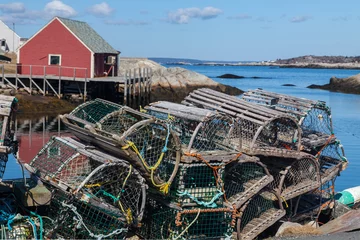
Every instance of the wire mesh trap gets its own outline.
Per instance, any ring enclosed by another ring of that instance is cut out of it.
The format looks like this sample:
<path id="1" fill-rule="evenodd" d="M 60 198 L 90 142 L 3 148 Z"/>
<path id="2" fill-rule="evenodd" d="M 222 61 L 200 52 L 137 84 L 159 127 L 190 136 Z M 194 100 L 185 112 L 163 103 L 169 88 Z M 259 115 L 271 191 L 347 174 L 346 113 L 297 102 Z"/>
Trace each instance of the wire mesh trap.
<path id="1" fill-rule="evenodd" d="M 245 101 L 210 89 L 198 89 L 189 94 L 182 103 L 186 105 L 191 105 L 199 107 L 218 111 L 226 114 L 236 119 L 239 131 L 232 133 L 240 139 L 241 148 L 240 150 L 248 154 L 252 154 L 252 150 L 261 147 L 271 147 L 275 148 L 299 150 L 301 141 L 301 130 L 296 119 L 287 114 L 254 104 Z"/>
<path id="2" fill-rule="evenodd" d="M 109 209 L 101 208 L 89 204 L 85 202 L 72 197 L 59 190 L 54 189 L 54 191 L 52 200 L 48 210 L 48 217 L 52 220 L 52 224 L 45 225 L 45 236 L 51 239 L 55 238 L 76 239 L 125 239 L 126 234 L 128 229 L 126 223 L 126 217 L 118 212 L 114 212 Z"/>
<path id="3" fill-rule="evenodd" d="M 232 150 L 240 148 L 240 139 L 236 137 L 233 133 L 238 132 L 236 121 L 230 117 L 210 110 L 187 106 L 170 102 L 161 101 L 153 103 L 146 107 L 147 113 L 170 123 L 172 128 L 179 136 L 184 150 L 188 152 L 196 152 L 228 149 Z"/>
<path id="4" fill-rule="evenodd" d="M 236 228 L 238 240 L 253 239 L 284 216 L 287 213 L 284 209 L 279 195 L 271 191 L 263 190 L 248 201 L 238 210 L 238 216 Z"/>
<path id="5" fill-rule="evenodd" d="M 235 206 L 236 209 L 240 208 L 248 199 L 252 197 L 256 194 L 271 182 L 273 181 L 273 176 L 271 176 L 266 166 L 260 162 L 259 158 L 252 157 L 248 157 L 244 160 L 242 159 L 231 163 L 226 166 L 225 170 L 224 185 L 224 189 L 226 194 L 227 202 L 229 202 L 224 205 L 231 206 Z"/>
<path id="6" fill-rule="evenodd" d="M 228 238 L 232 235 L 235 224 L 235 213 L 233 209 L 229 208 L 224 208 L 204 209 L 198 208 L 184 209 L 174 208 L 164 203 L 149 198 L 146 209 L 146 219 L 144 219 L 144 223 L 141 229 L 138 230 L 137 234 L 143 238 L 148 239 L 223 239 Z"/>
<path id="7" fill-rule="evenodd" d="M 316 189 L 320 187 L 321 183 L 320 178 L 319 167 L 318 163 L 311 155 L 303 154 L 303 156 L 299 158 L 286 158 L 266 157 L 264 156 L 260 157 L 261 162 L 265 164 L 269 170 L 270 174 L 274 177 L 274 181 L 270 183 L 270 187 L 276 191 L 276 193 L 280 195 L 283 200 L 290 199 L 308 192 Z"/>
<path id="8" fill-rule="evenodd" d="M 294 198 L 287 201 L 288 206 L 286 209 L 286 216 L 283 217 L 287 221 L 296 222 L 301 223 L 310 221 L 315 219 L 318 222 L 320 214 L 326 215 L 327 218 L 331 218 L 331 210 L 335 204 L 334 194 L 335 196 L 334 187 L 334 180 L 331 180 L 322 185 L 320 188 L 312 192 L 304 194 Z"/>
<path id="9" fill-rule="evenodd" d="M 316 149 L 312 152 L 315 156 L 319 163 L 320 167 L 320 175 L 322 183 L 326 183 L 340 174 L 340 172 L 346 169 L 348 162 L 345 156 L 344 148 L 337 139 L 335 142 L 327 145 L 321 148 Z"/>
<path id="10" fill-rule="evenodd" d="M 142 219 L 146 196 L 146 186 L 145 181 L 134 167 L 127 162 L 116 158 L 97 150 L 90 146 L 86 146 L 70 138 L 62 138 L 54 137 L 49 141 L 39 153 L 30 163 L 27 167 L 31 172 L 40 176 L 43 181 L 47 182 L 57 188 L 62 189 L 79 198 L 81 197 L 84 201 L 91 202 L 93 199 L 107 203 L 120 210 L 127 218 L 128 224 L 137 225 Z"/>
<path id="11" fill-rule="evenodd" d="M 243 94 L 243 99 L 249 102 L 262 105 L 290 114 L 296 118 L 301 126 L 303 133 L 303 138 L 310 134 L 317 133 L 321 133 L 325 135 L 330 136 L 333 132 L 331 112 L 330 108 L 322 101 L 316 101 L 303 98 L 294 97 L 289 95 L 280 94 L 266 91 L 259 89 L 254 90 L 250 90 Z"/>
<path id="12" fill-rule="evenodd" d="M 108 114 L 115 111 L 119 110 L 122 106 L 102 99 L 97 98 L 97 99 L 82 104 L 75 108 L 72 112 L 67 115 L 67 117 L 73 121 L 78 123 L 80 125 L 89 123 L 94 124 L 96 123 L 102 118 Z"/>
<path id="13" fill-rule="evenodd" d="M 168 188 L 176 174 L 178 164 L 180 160 L 180 153 L 181 149 L 178 137 L 167 123 L 157 120 L 150 116 L 123 106 L 120 110 L 110 113 L 102 118 L 95 124 L 87 124 L 85 129 L 77 125 L 67 116 L 62 117 L 64 122 L 73 132 L 76 136 L 85 141 L 93 144 L 116 156 L 128 160 L 133 166 L 137 168 L 150 184 L 150 185 L 167 194 Z M 170 161 L 175 161 L 175 165 L 169 164 Z"/>

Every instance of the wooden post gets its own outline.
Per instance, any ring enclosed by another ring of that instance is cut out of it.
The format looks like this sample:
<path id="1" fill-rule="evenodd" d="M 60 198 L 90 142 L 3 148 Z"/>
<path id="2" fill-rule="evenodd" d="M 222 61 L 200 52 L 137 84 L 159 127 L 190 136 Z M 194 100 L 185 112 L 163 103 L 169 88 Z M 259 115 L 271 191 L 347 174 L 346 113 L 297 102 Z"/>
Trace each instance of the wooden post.
<path id="1" fill-rule="evenodd" d="M 59 66 L 59 75 L 58 90 L 59 98 L 61 98 L 61 66 Z"/>
<path id="2" fill-rule="evenodd" d="M 32 95 L 32 65 L 30 65 L 30 84 L 29 82 L 30 90 L 30 95 Z"/>
<path id="3" fill-rule="evenodd" d="M 114 77 L 114 71 L 115 65 L 112 65 L 112 77 Z"/>
<path id="4" fill-rule="evenodd" d="M 15 78 L 15 82 L 16 90 L 18 89 L 18 68 L 17 70 L 18 66 L 16 63 L 16 69 L 15 74 L 16 74 Z"/>
<path id="5" fill-rule="evenodd" d="M 85 69 L 85 75 L 84 90 L 84 103 L 86 101 L 87 95 L 87 69 Z"/>
<path id="6" fill-rule="evenodd" d="M 43 86 L 43 96 L 47 95 L 46 94 L 46 84 L 45 86 L 46 82 L 45 83 L 46 75 L 46 66 L 44 66 L 44 71 Z"/>
<path id="7" fill-rule="evenodd" d="M 126 70 L 125 75 L 124 91 L 124 96 L 123 105 L 127 106 L 127 88 L 128 74 L 128 70 Z"/>
<path id="8" fill-rule="evenodd" d="M 76 72 L 76 68 L 74 68 L 73 79 L 75 82 Z"/>

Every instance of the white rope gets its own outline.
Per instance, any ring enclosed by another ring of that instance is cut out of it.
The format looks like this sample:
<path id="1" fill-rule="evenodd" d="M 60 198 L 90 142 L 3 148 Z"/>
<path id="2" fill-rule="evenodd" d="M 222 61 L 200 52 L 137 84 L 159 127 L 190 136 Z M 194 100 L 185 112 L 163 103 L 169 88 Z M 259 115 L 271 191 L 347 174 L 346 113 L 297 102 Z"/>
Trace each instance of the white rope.
<path id="1" fill-rule="evenodd" d="M 88 232 L 91 237 L 94 237 L 100 240 L 100 239 L 110 237 L 110 236 L 119 234 L 128 230 L 124 228 L 114 230 L 114 231 L 106 235 L 100 234 L 95 234 L 90 231 L 83 221 L 83 219 L 81 215 L 77 212 L 77 208 L 75 206 L 71 204 L 67 204 L 64 202 L 62 202 L 62 206 L 68 207 L 77 217 L 79 222 L 78 226 L 78 228 L 80 224 L 84 226 L 84 227 Z"/>

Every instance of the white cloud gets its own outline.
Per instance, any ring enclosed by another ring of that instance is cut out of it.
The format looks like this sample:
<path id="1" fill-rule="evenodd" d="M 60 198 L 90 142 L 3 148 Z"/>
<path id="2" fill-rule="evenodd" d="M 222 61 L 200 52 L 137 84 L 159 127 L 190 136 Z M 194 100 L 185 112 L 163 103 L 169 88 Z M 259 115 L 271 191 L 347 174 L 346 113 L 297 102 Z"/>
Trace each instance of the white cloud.
<path id="1" fill-rule="evenodd" d="M 46 4 L 44 10 L 48 17 L 52 17 L 56 16 L 68 18 L 75 17 L 77 14 L 77 12 L 70 6 L 63 3 L 62 1 L 58 0 L 54 0 Z"/>
<path id="2" fill-rule="evenodd" d="M 114 20 L 116 21 L 111 20 L 107 20 L 103 22 L 106 24 L 111 25 L 120 25 L 127 26 L 132 25 L 139 26 L 148 25 L 151 23 L 146 21 L 141 21 L 127 20 L 129 21 L 123 20 Z"/>
<path id="3" fill-rule="evenodd" d="M 109 6 L 106 2 L 103 2 L 99 4 L 96 4 L 92 6 L 88 9 L 88 12 L 94 15 L 99 17 L 103 17 L 111 15 L 114 11 L 114 9 Z"/>
<path id="4" fill-rule="evenodd" d="M 202 9 L 198 8 L 193 8 L 177 9 L 176 11 L 168 13 L 167 21 L 171 23 L 181 24 L 185 24 L 189 23 L 192 18 L 196 18 L 204 20 L 215 18 L 219 16 L 223 11 L 220 9 L 216 8 L 209 6 L 211 7 L 206 7 Z"/>
<path id="5" fill-rule="evenodd" d="M 309 16 L 295 16 L 297 17 L 292 17 L 294 18 L 290 19 L 290 22 L 295 23 L 305 22 L 306 21 L 311 19 L 313 17 Z"/>
<path id="6" fill-rule="evenodd" d="M 25 7 L 23 3 L 19 2 L 13 2 L 15 3 L 0 4 L 0 11 L 2 11 L 4 13 L 20 13 L 25 11 Z"/>

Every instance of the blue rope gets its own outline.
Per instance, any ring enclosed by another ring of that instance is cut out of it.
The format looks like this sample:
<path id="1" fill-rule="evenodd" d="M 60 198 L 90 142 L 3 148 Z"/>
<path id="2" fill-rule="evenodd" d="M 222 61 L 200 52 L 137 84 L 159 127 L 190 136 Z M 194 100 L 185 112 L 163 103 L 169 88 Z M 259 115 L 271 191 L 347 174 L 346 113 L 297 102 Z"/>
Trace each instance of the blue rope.
<path id="1" fill-rule="evenodd" d="M 177 193 L 178 196 L 183 197 L 181 196 L 186 196 L 188 197 L 199 205 L 211 208 L 216 208 L 217 206 L 218 205 L 214 202 L 217 200 L 221 197 L 224 193 L 219 190 L 216 190 L 219 192 L 208 202 L 206 202 L 198 200 L 197 198 L 193 196 L 187 191 L 186 190 L 182 192 L 178 190 Z"/>
<path id="2" fill-rule="evenodd" d="M 165 124 L 167 125 L 167 134 L 164 147 L 163 146 L 162 152 L 165 153 L 168 151 L 167 145 L 168 145 L 169 138 L 170 134 L 170 128 L 169 124 Z"/>

